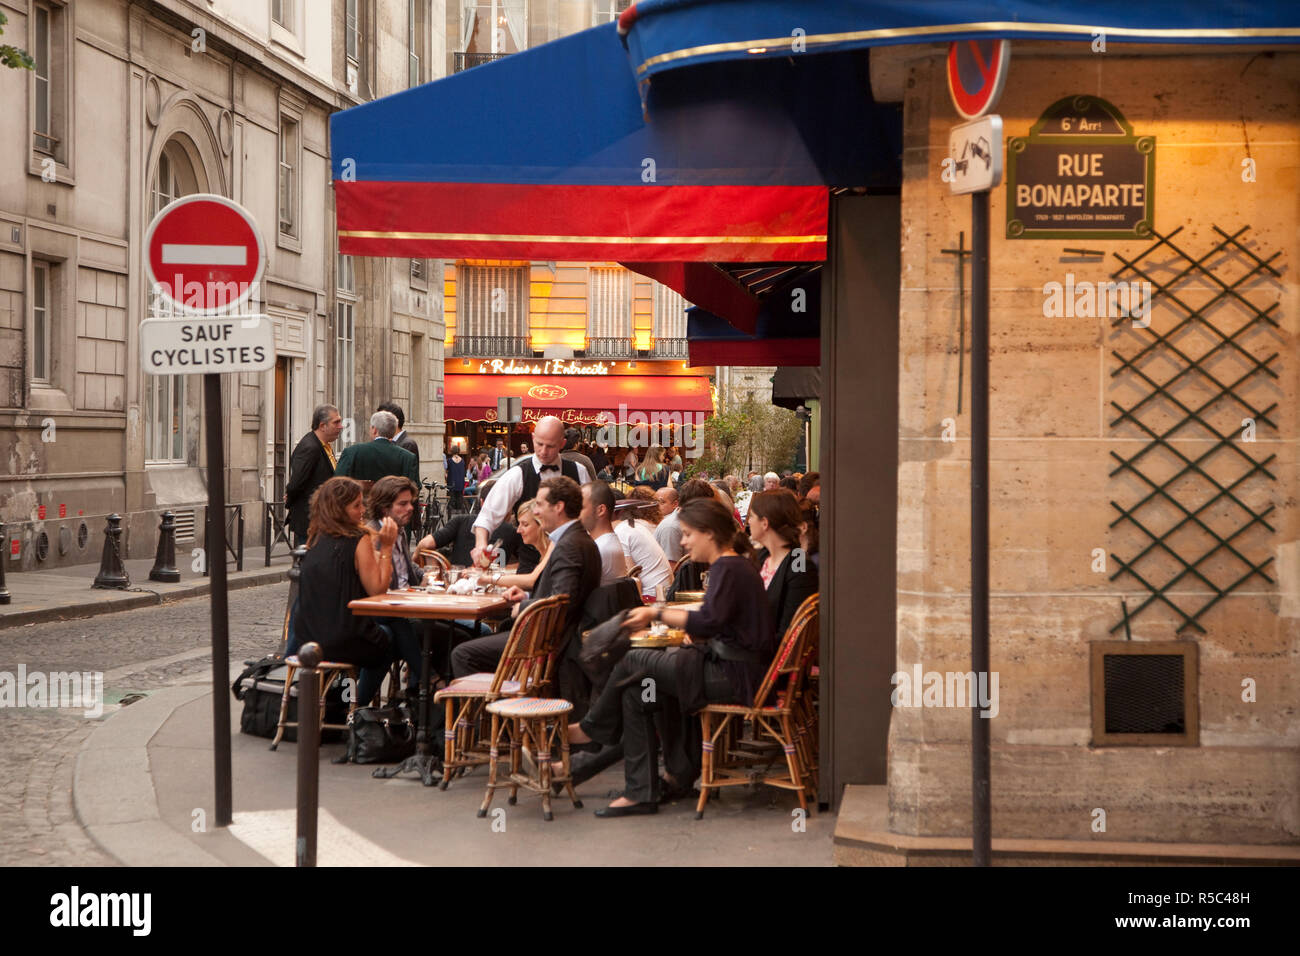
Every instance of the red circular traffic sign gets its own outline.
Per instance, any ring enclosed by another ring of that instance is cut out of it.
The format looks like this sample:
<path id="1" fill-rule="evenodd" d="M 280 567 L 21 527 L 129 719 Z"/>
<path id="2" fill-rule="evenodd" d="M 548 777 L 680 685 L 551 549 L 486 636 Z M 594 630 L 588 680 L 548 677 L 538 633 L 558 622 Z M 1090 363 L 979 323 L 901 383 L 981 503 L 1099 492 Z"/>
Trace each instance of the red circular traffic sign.
<path id="1" fill-rule="evenodd" d="M 950 42 L 947 63 L 948 83 L 953 102 L 960 115 L 967 119 L 975 119 L 992 110 L 1004 89 L 1010 57 L 1010 41 L 979 39 Z"/>
<path id="2" fill-rule="evenodd" d="M 264 267 L 264 250 L 260 230 L 247 210 L 225 197 L 209 194 L 196 194 L 179 199 L 160 211 L 148 228 L 145 241 L 145 263 L 153 288 L 185 312 L 204 314 L 232 312 L 256 292 Z"/>

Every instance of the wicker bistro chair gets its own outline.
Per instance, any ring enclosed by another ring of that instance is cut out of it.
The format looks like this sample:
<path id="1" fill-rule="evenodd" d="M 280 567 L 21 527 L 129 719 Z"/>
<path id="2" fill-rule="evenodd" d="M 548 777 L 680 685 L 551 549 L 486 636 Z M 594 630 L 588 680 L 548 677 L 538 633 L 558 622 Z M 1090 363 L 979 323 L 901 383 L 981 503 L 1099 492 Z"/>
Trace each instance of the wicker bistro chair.
<path id="1" fill-rule="evenodd" d="M 469 768 L 488 763 L 489 755 L 482 746 L 479 728 L 485 705 L 502 698 L 530 696 L 535 697 L 548 696 L 554 676 L 560 641 L 564 633 L 568 595 L 560 594 L 536 601 L 524 610 L 515 621 L 496 671 L 473 674 L 454 680 L 435 694 L 434 701 L 445 705 L 443 778 L 439 787 L 445 790 L 453 776 L 463 774 Z"/>
<path id="2" fill-rule="evenodd" d="M 359 672 L 355 665 L 344 663 L 323 661 L 315 668 L 321 673 L 319 709 L 320 728 L 347 731 L 348 723 L 339 724 L 326 722 L 326 695 L 331 686 L 338 680 L 349 679 L 353 681 L 353 687 L 357 687 Z M 300 722 L 287 720 L 289 703 L 296 673 L 302 667 L 297 655 L 290 655 L 284 662 L 287 668 L 276 733 L 269 749 L 275 752 L 287 728 L 297 728 Z M 354 692 L 348 710 L 349 720 L 357 707 L 356 694 Z M 300 701 L 297 713 L 300 721 L 304 714 L 304 703 Z"/>
<path id="3" fill-rule="evenodd" d="M 703 744 L 701 783 L 696 818 L 700 820 L 711 791 L 727 786 L 746 785 L 753 781 L 797 792 L 800 805 L 806 812 L 809 798 L 816 796 L 816 779 L 811 770 L 816 765 L 816 741 L 809 733 L 810 722 L 815 728 L 815 719 L 808 718 L 805 688 L 808 669 L 816 651 L 819 632 L 819 595 L 813 594 L 798 608 L 751 705 L 709 704 L 700 712 Z M 751 721 L 754 738 L 771 740 L 782 748 L 786 767 L 755 771 L 752 766 L 761 757 L 753 752 L 733 748 L 733 740 L 741 722 Z"/>
<path id="4" fill-rule="evenodd" d="M 551 802 L 552 784 L 563 783 L 575 809 L 582 809 L 582 804 L 574 791 L 571 777 L 568 723 L 573 706 L 569 701 L 554 698 L 519 697 L 500 699 L 487 704 L 486 709 L 491 716 L 489 743 L 489 777 L 483 802 L 477 814 L 480 818 L 487 816 L 495 791 L 508 786 L 511 791 L 508 802 L 515 805 L 520 787 L 541 795 L 544 821 L 553 820 Z M 508 742 L 510 757 L 509 782 L 498 783 L 501 744 Z M 535 756 L 536 771 L 531 774 L 521 772 L 521 749 L 527 745 Z M 563 771 L 557 776 L 551 766 L 557 743 Z"/>

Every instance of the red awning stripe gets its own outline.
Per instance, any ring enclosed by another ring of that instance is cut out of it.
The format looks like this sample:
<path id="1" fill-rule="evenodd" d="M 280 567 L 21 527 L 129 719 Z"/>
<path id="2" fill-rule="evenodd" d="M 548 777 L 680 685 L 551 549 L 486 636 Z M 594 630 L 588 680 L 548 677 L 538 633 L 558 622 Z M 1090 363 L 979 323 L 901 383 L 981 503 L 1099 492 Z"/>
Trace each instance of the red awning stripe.
<path id="1" fill-rule="evenodd" d="M 637 261 L 819 261 L 825 258 L 828 192 L 824 186 L 623 186 L 335 181 L 340 252 L 355 255 L 443 258 L 465 257 Z"/>
<path id="2" fill-rule="evenodd" d="M 525 421 L 534 421 L 543 416 L 553 414 L 567 422 L 577 424 L 691 423 L 697 424 L 714 411 L 708 379 L 697 376 L 529 376 L 446 374 L 444 415 L 447 420 L 497 421 L 497 399 L 501 397 L 522 397 Z"/>
<path id="3" fill-rule="evenodd" d="M 690 339 L 688 345 L 691 365 L 734 366 L 819 366 L 821 362 L 820 338 L 776 338 L 747 340 L 730 339 L 704 340 Z"/>

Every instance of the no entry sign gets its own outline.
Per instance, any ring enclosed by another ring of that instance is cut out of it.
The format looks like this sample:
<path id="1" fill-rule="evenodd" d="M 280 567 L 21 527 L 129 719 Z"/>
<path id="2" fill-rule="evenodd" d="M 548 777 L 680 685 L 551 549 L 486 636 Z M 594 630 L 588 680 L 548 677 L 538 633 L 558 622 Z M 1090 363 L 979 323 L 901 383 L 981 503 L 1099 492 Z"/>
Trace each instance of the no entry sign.
<path id="1" fill-rule="evenodd" d="M 264 249 L 260 232 L 250 214 L 239 205 L 224 197 L 208 194 L 199 194 L 184 197 L 170 204 L 155 217 L 146 234 L 145 263 L 153 288 L 184 312 L 202 314 L 231 313 L 255 293 L 264 269 Z"/>
<path id="2" fill-rule="evenodd" d="M 1001 94 L 1005 85 L 1010 55 L 1010 43 L 1006 40 L 961 40 L 950 42 L 947 63 L 947 74 L 950 91 L 955 108 L 965 119 L 975 119 L 992 110 Z"/>

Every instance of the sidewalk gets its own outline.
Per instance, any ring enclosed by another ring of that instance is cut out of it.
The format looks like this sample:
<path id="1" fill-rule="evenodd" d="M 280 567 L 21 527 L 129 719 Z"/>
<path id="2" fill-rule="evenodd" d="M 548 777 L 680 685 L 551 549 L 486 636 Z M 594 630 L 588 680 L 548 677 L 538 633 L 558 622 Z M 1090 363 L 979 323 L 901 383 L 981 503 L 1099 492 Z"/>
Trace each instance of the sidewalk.
<path id="1" fill-rule="evenodd" d="M 0 630 L 31 624 L 90 617 L 113 612 L 168 603 L 210 593 L 211 579 L 190 570 L 188 563 L 179 563 L 181 579 L 177 584 L 149 581 L 148 574 L 154 563 L 152 557 L 124 561 L 131 590 L 92 589 L 91 585 L 99 569 L 98 562 L 68 568 L 10 573 L 6 574 L 6 585 L 11 597 L 10 605 L 0 605 Z M 264 550 L 261 546 L 245 548 L 243 572 L 236 571 L 233 561 L 228 564 L 228 590 L 234 590 L 284 581 L 293 562 L 281 544 L 269 567 L 264 566 Z"/>
<path id="2" fill-rule="evenodd" d="M 803 832 L 793 827 L 794 795 L 768 788 L 731 790 L 697 822 L 693 799 L 666 806 L 655 816 L 602 820 L 592 815 L 622 783 L 621 764 L 577 788 L 585 807 L 576 810 L 565 797 L 553 801 L 554 821 L 544 822 L 538 797 L 521 792 L 516 806 L 507 804 L 508 791 L 499 792 L 487 819 L 475 815 L 484 795 L 486 767 L 453 782 L 447 791 L 423 787 L 417 779 L 374 780 L 371 766 L 330 764 L 345 745 L 328 744 L 321 748 L 318 861 L 321 866 L 404 865 L 831 866 L 834 814 L 810 812 Z M 90 736 L 77 760 L 73 791 L 77 817 L 98 845 L 123 865 L 215 866 L 290 865 L 294 864 L 297 744 L 285 742 L 273 753 L 266 740 L 237 733 L 241 704 L 231 699 L 234 827 L 217 829 L 213 817 L 212 699 L 207 682 L 169 687 L 114 713 Z"/>

